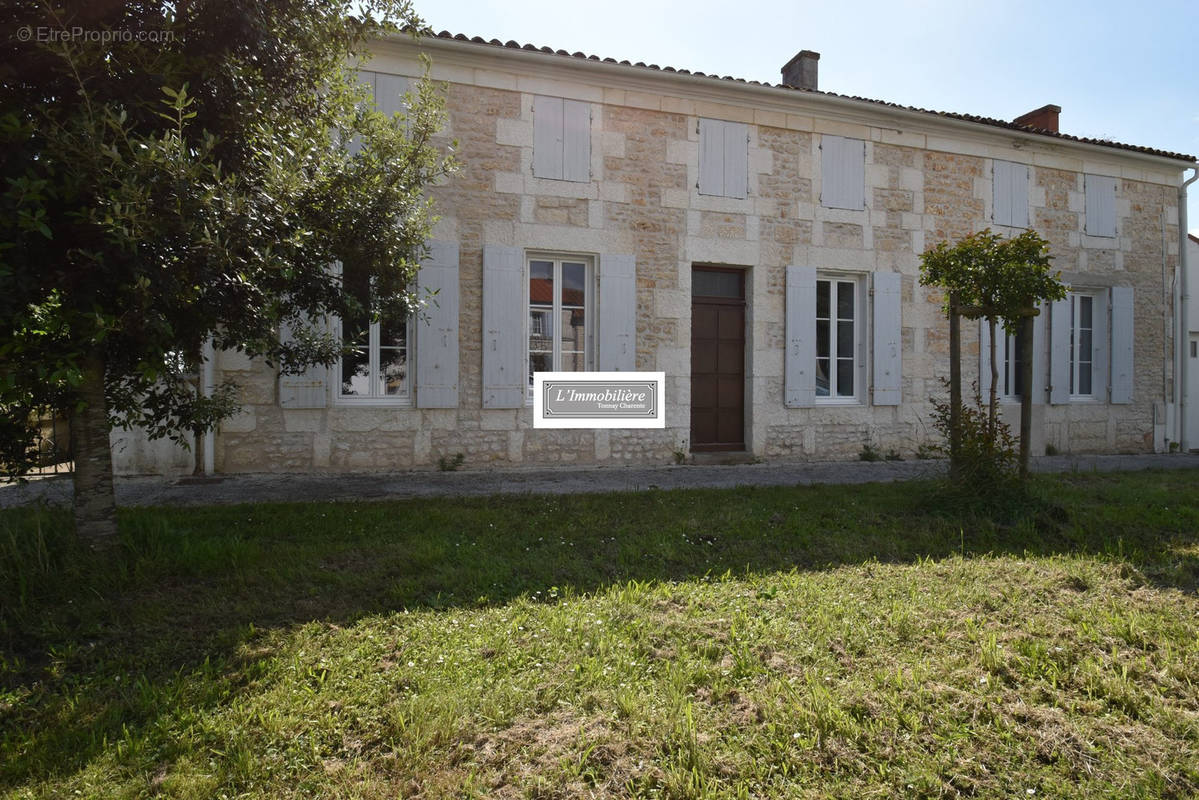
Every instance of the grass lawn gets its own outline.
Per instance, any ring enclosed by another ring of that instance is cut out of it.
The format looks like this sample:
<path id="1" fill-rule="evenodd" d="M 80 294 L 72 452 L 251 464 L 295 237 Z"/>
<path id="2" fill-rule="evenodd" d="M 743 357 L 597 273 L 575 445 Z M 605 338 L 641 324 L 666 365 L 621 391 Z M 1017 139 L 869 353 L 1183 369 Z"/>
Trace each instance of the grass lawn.
<path id="1" fill-rule="evenodd" d="M 1038 477 L 1030 499 L 997 514 L 945 500 L 935 483 L 632 493 L 582 496 L 124 510 L 121 546 L 97 556 L 74 544 L 65 512 L 42 509 L 0 513 L 0 796 L 44 798 L 823 797 L 1186 798 L 1199 792 L 1199 473 L 1176 472 Z"/>

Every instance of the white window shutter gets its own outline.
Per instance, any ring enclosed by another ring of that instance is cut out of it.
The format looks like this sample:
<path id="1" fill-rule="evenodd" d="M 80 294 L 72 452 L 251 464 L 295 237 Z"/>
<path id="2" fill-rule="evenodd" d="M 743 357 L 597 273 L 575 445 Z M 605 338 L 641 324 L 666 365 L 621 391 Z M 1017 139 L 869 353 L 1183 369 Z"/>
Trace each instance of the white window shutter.
<path id="1" fill-rule="evenodd" d="M 417 278 L 418 297 L 427 304 L 415 323 L 416 368 L 416 405 L 421 408 L 456 408 L 458 403 L 459 266 L 458 243 L 430 242 L 428 255 L 422 262 Z"/>
<path id="2" fill-rule="evenodd" d="M 579 182 L 590 182 L 590 161 L 591 107 L 589 103 L 571 100 L 563 100 L 563 161 L 562 176 L 565 180 Z"/>
<path id="3" fill-rule="evenodd" d="M 991 385 L 990 327 L 988 321 L 982 317 L 979 321 L 979 364 L 978 387 L 979 393 L 984 402 L 988 402 Z M 1002 346 L 997 346 L 997 356 L 1002 358 L 1003 350 Z M 1002 328 L 997 324 L 997 335 L 1004 336 Z"/>
<path id="4" fill-rule="evenodd" d="M 1111 400 L 1112 404 L 1127 404 L 1133 401 L 1133 365 L 1134 345 L 1133 292 L 1132 287 L 1114 287 L 1111 291 L 1112 300 L 1111 321 Z"/>
<path id="5" fill-rule="evenodd" d="M 1051 315 L 1048 305 L 1040 304 L 1040 313 L 1034 318 L 1033 327 L 1033 362 L 1032 401 L 1035 405 L 1045 403 L 1046 379 L 1046 371 L 1044 361 L 1045 343 L 1048 317 Z"/>
<path id="6" fill-rule="evenodd" d="M 792 265 L 787 267 L 786 280 L 785 332 L 786 342 L 784 369 L 784 404 L 788 407 L 809 407 L 815 405 L 816 348 L 816 268 Z"/>
<path id="7" fill-rule="evenodd" d="M 482 404 L 484 408 L 518 408 L 524 404 L 524 391 L 527 381 L 527 343 L 524 339 L 524 320 L 528 313 L 526 302 L 524 258 L 521 249 L 495 245 L 485 245 L 483 251 L 483 389 Z"/>
<path id="8" fill-rule="evenodd" d="M 369 97 L 374 98 L 376 85 L 377 73 L 367 70 L 357 70 L 358 81 L 365 86 Z M 350 139 L 347 148 L 351 155 L 357 155 L 361 150 L 361 141 L 359 137 L 355 136 Z"/>
<path id="9" fill-rule="evenodd" d="M 1019 227 L 1027 227 L 1029 210 L 1028 197 L 1028 166 L 995 159 L 993 166 L 993 220 L 996 224 Z"/>
<path id="10" fill-rule="evenodd" d="M 822 185 L 821 202 L 824 207 L 858 210 L 864 209 L 864 141 L 829 135 L 822 135 L 821 142 Z"/>
<path id="11" fill-rule="evenodd" d="M 390 117 L 394 114 L 399 113 L 407 114 L 407 105 L 405 101 L 405 94 L 409 91 L 411 84 L 410 78 L 384 73 L 376 73 L 374 87 L 374 99 L 376 107 L 380 112 Z"/>
<path id="12" fill-rule="evenodd" d="M 873 340 L 873 405 L 900 405 L 902 390 L 902 311 L 900 274 L 892 272 L 874 273 Z"/>
<path id="13" fill-rule="evenodd" d="M 1112 351 L 1109 324 L 1109 309 L 1110 293 L 1102 292 L 1094 296 L 1092 317 L 1093 331 L 1093 393 L 1096 400 L 1106 402 L 1108 398 L 1110 363 Z"/>
<path id="14" fill-rule="evenodd" d="M 1069 297 L 1055 302 L 1050 305 L 1050 404 L 1065 404 L 1069 402 L 1070 392 L 1070 369 L 1071 303 Z"/>
<path id="15" fill-rule="evenodd" d="M 723 157 L 724 173 L 723 178 L 724 196 L 742 199 L 747 198 L 748 180 L 748 126 L 744 123 L 724 122 Z"/>
<path id="16" fill-rule="evenodd" d="M 1089 236 L 1116 237 L 1116 211 L 1115 207 L 1116 179 L 1112 177 L 1092 175 L 1087 174 L 1085 178 L 1085 196 L 1086 231 Z"/>
<path id="17" fill-rule="evenodd" d="M 325 408 L 327 404 L 327 385 L 328 367 L 322 364 L 310 365 L 300 374 L 280 374 L 278 381 L 279 404 L 282 408 L 293 409 L 304 409 Z M 293 339 L 292 328 L 285 320 L 280 325 L 280 341 L 287 344 Z M 306 320 L 301 324 L 308 324 Z"/>
<path id="18" fill-rule="evenodd" d="M 699 125 L 700 152 L 699 157 L 699 179 L 698 190 L 700 194 L 720 196 L 724 194 L 724 129 L 720 121 L 700 118 Z"/>
<path id="19" fill-rule="evenodd" d="M 600 259 L 599 270 L 599 308 L 595 318 L 599 320 L 599 342 L 598 369 L 602 371 L 634 371 L 636 367 L 636 266 L 635 257 L 631 255 L 603 254 Z"/>
<path id="20" fill-rule="evenodd" d="M 564 159 L 564 100 L 560 98 L 537 96 L 534 99 L 534 135 L 533 172 L 535 177 L 559 180 L 563 179 Z"/>

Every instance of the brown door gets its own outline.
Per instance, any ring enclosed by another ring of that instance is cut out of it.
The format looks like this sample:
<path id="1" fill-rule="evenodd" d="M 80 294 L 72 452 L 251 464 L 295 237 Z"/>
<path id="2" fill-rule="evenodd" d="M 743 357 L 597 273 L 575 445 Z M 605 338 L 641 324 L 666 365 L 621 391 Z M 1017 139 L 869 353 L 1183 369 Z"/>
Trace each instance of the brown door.
<path id="1" fill-rule="evenodd" d="M 744 388 L 745 324 L 744 273 L 740 270 L 693 269 L 691 407 L 691 447 L 693 451 L 744 451 Z"/>

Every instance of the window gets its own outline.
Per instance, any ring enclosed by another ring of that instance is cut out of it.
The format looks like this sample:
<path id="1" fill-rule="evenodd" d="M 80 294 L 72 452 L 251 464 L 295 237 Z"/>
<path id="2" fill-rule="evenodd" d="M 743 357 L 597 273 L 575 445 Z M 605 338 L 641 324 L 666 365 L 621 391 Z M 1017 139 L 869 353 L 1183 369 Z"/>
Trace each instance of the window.
<path id="1" fill-rule="evenodd" d="M 534 177 L 579 182 L 590 182 L 590 139 L 591 109 L 588 103 L 560 98 L 537 96 L 534 100 L 534 128 L 533 171 Z"/>
<path id="2" fill-rule="evenodd" d="M 1023 391 L 1023 377 L 1022 372 L 1024 331 L 1022 326 L 1017 334 L 1012 335 L 1008 334 L 1004 335 L 1004 349 L 999 389 L 1001 395 L 1007 398 L 1021 398 Z M 1003 333 L 1003 329 L 1000 324 L 997 328 L 997 333 Z"/>
<path id="3" fill-rule="evenodd" d="M 1091 236 L 1116 237 L 1116 178 L 1086 174 L 1084 178 L 1085 190 L 1086 233 Z"/>
<path id="4" fill-rule="evenodd" d="M 531 257 L 528 262 L 528 374 L 531 387 L 534 372 L 558 371 L 569 372 L 589 370 L 591 350 L 590 341 L 592 321 L 591 262 L 587 259 L 573 257 L 555 258 Z"/>
<path id="5" fill-rule="evenodd" d="M 817 279 L 816 284 L 816 361 L 815 394 L 816 398 L 849 400 L 857 397 L 858 370 L 857 359 L 859 340 L 859 282 L 852 279 Z"/>
<path id="6" fill-rule="evenodd" d="M 856 210 L 864 210 L 865 186 L 865 142 L 861 140 L 823 134 L 821 141 L 822 184 L 821 203 L 823 207 Z"/>
<path id="7" fill-rule="evenodd" d="M 1028 227 L 1028 166 L 996 159 L 993 166 L 993 220 L 996 224 L 1017 227 Z"/>
<path id="8" fill-rule="evenodd" d="M 698 190 L 700 194 L 720 196 L 742 199 L 748 196 L 748 126 L 743 123 L 700 118 L 698 128 L 700 149 Z"/>
<path id="9" fill-rule="evenodd" d="M 1095 299 L 1094 295 L 1071 293 L 1069 297 L 1070 309 L 1069 373 L 1069 392 L 1072 397 L 1089 397 L 1094 395 L 1093 379 L 1094 369 L 1094 335 Z"/>
<path id="10" fill-rule="evenodd" d="M 360 310 L 343 318 L 338 323 L 338 335 L 345 346 L 354 349 L 342 357 L 339 367 L 339 399 L 346 401 L 365 400 L 405 401 L 411 398 L 409 358 L 409 319 L 404 309 L 383 309 L 380 313 L 372 314 L 369 273 L 344 264 L 342 270 L 343 287 L 359 302 Z"/>

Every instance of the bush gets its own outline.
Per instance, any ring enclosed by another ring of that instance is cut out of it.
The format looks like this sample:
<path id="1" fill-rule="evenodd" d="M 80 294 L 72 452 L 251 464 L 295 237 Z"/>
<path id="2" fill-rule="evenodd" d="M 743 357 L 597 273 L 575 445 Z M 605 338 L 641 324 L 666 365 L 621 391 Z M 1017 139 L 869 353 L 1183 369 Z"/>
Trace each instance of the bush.
<path id="1" fill-rule="evenodd" d="M 1017 444 L 1009 426 L 997 419 L 991 424 L 988 413 L 975 384 L 972 405 L 962 404 L 959 410 L 958 432 L 960 447 L 957 459 L 951 462 L 950 480 L 959 488 L 973 494 L 989 493 L 1020 486 Z M 944 438 L 947 443 L 953 440 L 952 407 L 950 401 L 931 398 L 934 409 L 932 416 L 933 426 Z M 941 452 L 951 454 L 946 443 L 938 448 Z"/>

